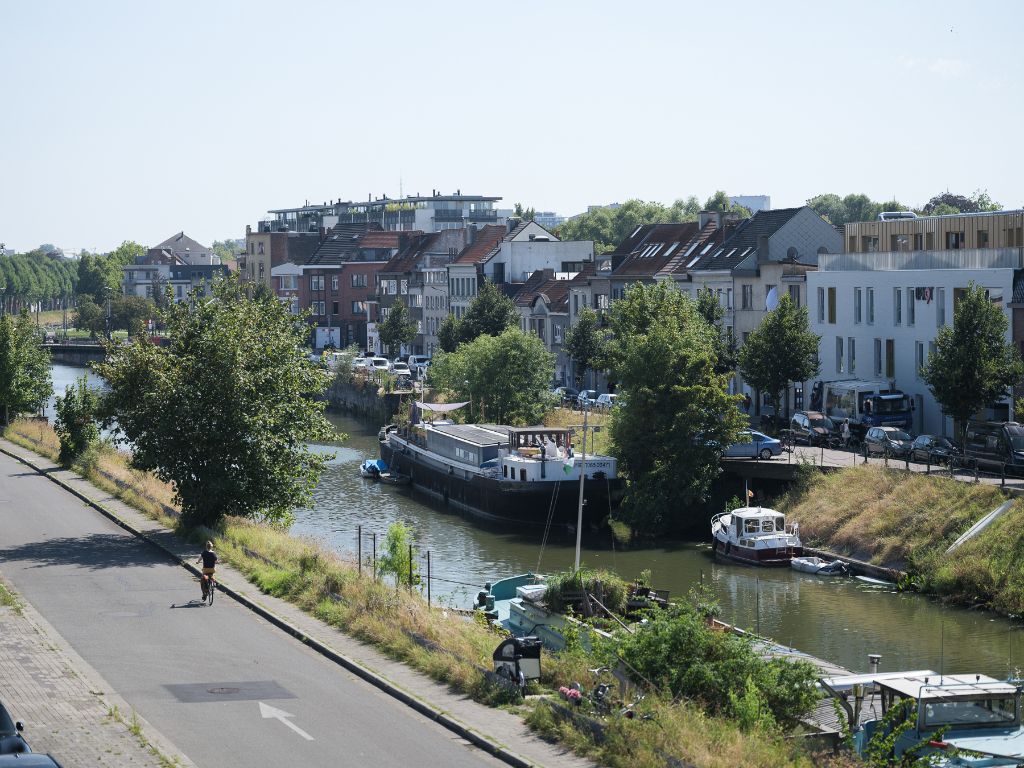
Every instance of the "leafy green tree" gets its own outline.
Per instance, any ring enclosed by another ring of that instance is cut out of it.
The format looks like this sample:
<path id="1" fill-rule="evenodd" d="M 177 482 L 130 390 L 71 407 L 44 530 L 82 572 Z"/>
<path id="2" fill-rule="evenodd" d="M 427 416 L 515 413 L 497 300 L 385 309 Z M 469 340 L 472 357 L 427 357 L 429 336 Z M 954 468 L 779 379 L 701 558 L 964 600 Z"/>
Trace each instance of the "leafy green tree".
<path id="1" fill-rule="evenodd" d="M 973 195 L 967 196 L 946 192 L 932 197 L 922 208 L 922 213 L 929 215 L 944 215 L 960 213 L 969 213 L 1001 210 L 1002 206 L 997 202 L 993 201 L 986 191 L 976 190 Z"/>
<path id="2" fill-rule="evenodd" d="M 55 408 L 56 416 L 54 428 L 60 440 L 60 450 L 59 461 L 65 466 L 69 466 L 86 452 L 100 438 L 96 420 L 99 404 L 99 395 L 89 387 L 87 377 L 82 376 L 72 385 L 67 386 L 63 397 L 58 395 L 55 400 Z"/>
<path id="3" fill-rule="evenodd" d="M 153 301 L 137 296 L 126 296 L 120 295 L 111 300 L 111 317 L 112 329 L 126 330 L 130 337 L 144 333 L 146 329 L 146 321 L 156 315 L 156 306 Z"/>
<path id="4" fill-rule="evenodd" d="M 211 246 L 211 250 L 220 258 L 222 263 L 236 259 L 245 250 L 245 241 L 237 239 L 227 239 L 219 241 L 215 240 Z"/>
<path id="5" fill-rule="evenodd" d="M 81 330 L 88 330 L 92 339 L 103 334 L 106 326 L 106 309 L 93 301 L 87 296 L 80 300 L 72 315 L 72 322 L 75 327 Z"/>
<path id="6" fill-rule="evenodd" d="M 781 403 L 782 394 L 790 382 L 804 382 L 817 375 L 820 369 L 817 359 L 819 337 L 810 330 L 807 307 L 795 307 L 788 295 L 784 295 L 775 309 L 767 312 L 761 323 L 749 336 L 746 343 L 739 349 L 739 367 L 747 384 L 768 395 L 772 402 L 776 419 L 782 416 Z"/>
<path id="7" fill-rule="evenodd" d="M 0 404 L 4 426 L 19 414 L 36 412 L 46 403 L 52 391 L 49 352 L 40 346 L 36 330 L 27 313 L 23 312 L 16 318 L 8 313 L 0 317 Z"/>
<path id="8" fill-rule="evenodd" d="M 525 333 L 517 328 L 509 328 L 499 336 L 482 334 L 472 341 L 461 344 L 454 353 L 437 353 L 431 366 L 431 377 L 434 387 L 450 395 L 449 399 L 472 401 L 467 420 L 472 422 L 485 421 L 502 424 L 525 425 L 540 423 L 547 409 L 547 392 L 554 373 L 554 356 L 546 350 L 543 343 L 536 335 Z"/>
<path id="9" fill-rule="evenodd" d="M 698 291 L 697 310 L 704 320 L 715 332 L 715 372 L 721 374 L 730 374 L 735 370 L 737 363 L 737 351 L 735 341 L 731 329 L 727 331 L 724 326 L 724 316 L 725 312 L 713 290 L 707 288 Z"/>
<path id="10" fill-rule="evenodd" d="M 577 385 L 582 386 L 587 371 L 596 370 L 603 367 L 606 348 L 606 332 L 601 328 L 597 312 L 585 306 L 578 315 L 576 324 L 569 328 L 565 335 L 564 348 L 566 353 L 573 362 Z"/>
<path id="11" fill-rule="evenodd" d="M 437 334 L 440 349 L 445 352 L 454 352 L 459 345 L 461 335 L 460 320 L 453 314 L 448 314 L 443 319 L 438 329 Z"/>
<path id="12" fill-rule="evenodd" d="M 750 217 L 751 214 L 749 209 L 731 202 L 727 194 L 723 191 L 719 190 L 709 197 L 704 206 L 703 210 L 727 213 L 736 213 L 743 217 Z"/>
<path id="13" fill-rule="evenodd" d="M 524 221 L 534 221 L 536 218 L 536 212 L 534 207 L 525 208 L 522 204 L 517 202 L 514 207 L 514 216 Z"/>
<path id="14" fill-rule="evenodd" d="M 104 302 L 108 295 L 115 295 L 120 292 L 120 287 L 123 275 L 120 265 L 115 261 L 102 256 L 83 255 L 79 260 L 78 267 L 78 279 L 77 292 L 80 299 L 87 297 L 97 304 Z"/>
<path id="15" fill-rule="evenodd" d="M 481 335 L 500 336 L 507 328 L 519 326 L 519 315 L 513 301 L 502 293 L 496 285 L 487 280 L 481 280 L 478 294 L 471 302 L 459 324 L 460 333 L 459 337 L 462 342 L 472 341 Z"/>
<path id="16" fill-rule="evenodd" d="M 109 345 L 107 359 L 95 369 L 109 383 L 100 408 L 104 425 L 115 429 L 115 437 L 132 443 L 132 465 L 173 484 L 185 525 L 215 525 L 227 514 L 287 523 L 293 507 L 307 503 L 328 457 L 309 449 L 306 444 L 337 439 L 316 396 L 326 388 L 329 379 L 302 352 L 309 332 L 304 317 L 294 317 L 279 300 L 249 300 L 235 278 L 215 281 L 203 295 L 193 291 L 188 300 L 171 306 L 164 315 L 172 345 L 156 348 L 143 337 L 130 344 Z"/>
<path id="17" fill-rule="evenodd" d="M 390 575 L 394 577 L 396 586 L 403 584 L 410 586 L 420 583 L 419 570 L 415 558 L 410 558 L 410 547 L 412 543 L 413 533 L 412 529 L 399 520 L 391 524 L 386 533 L 381 552 L 377 562 L 377 573 L 381 575 Z"/>
<path id="18" fill-rule="evenodd" d="M 594 240 L 596 253 L 610 252 L 639 226 L 651 223 L 692 221 L 698 217 L 701 207 L 698 199 L 692 196 L 684 200 L 677 200 L 670 208 L 656 202 L 647 202 L 636 199 L 628 200 L 616 209 L 598 208 L 570 219 L 559 227 L 557 234 L 562 240 Z"/>
<path id="19" fill-rule="evenodd" d="M 921 375 L 944 413 L 955 418 L 962 443 L 966 433 L 967 423 L 981 408 L 1010 394 L 1010 388 L 1024 378 L 1024 364 L 1016 347 L 1006 340 L 1008 321 L 1000 307 L 991 302 L 986 290 L 972 282 L 956 302 L 953 325 L 940 328 L 935 343 L 935 350 L 921 370 Z"/>
<path id="20" fill-rule="evenodd" d="M 133 241 L 123 241 L 121 245 L 107 255 L 107 259 L 119 268 L 133 264 L 137 258 L 145 256 L 148 248 Z"/>
<path id="21" fill-rule="evenodd" d="M 383 322 L 378 325 L 378 333 L 381 341 L 393 357 L 402 344 L 407 344 L 415 338 L 417 330 L 417 323 L 411 317 L 408 309 L 401 298 L 397 298 L 391 306 L 387 316 Z"/>
<path id="22" fill-rule="evenodd" d="M 612 425 L 612 442 L 628 484 L 621 515 L 637 534 L 656 535 L 684 522 L 685 512 L 704 499 L 717 475 L 721 448 L 732 443 L 742 425 L 737 396 L 727 394 L 728 376 L 715 373 L 715 334 L 697 311 L 695 304 L 674 287 L 661 282 L 655 285 L 636 284 L 627 290 L 624 298 L 611 305 L 610 322 L 613 336 L 608 346 L 609 370 L 620 384 L 621 402 Z"/>

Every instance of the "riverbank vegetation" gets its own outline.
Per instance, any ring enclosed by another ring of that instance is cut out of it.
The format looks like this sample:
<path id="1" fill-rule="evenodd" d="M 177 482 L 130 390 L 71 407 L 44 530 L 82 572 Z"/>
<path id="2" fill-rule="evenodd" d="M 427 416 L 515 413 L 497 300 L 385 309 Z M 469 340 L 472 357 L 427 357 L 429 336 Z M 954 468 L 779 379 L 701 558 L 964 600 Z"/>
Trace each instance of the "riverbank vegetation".
<path id="1" fill-rule="evenodd" d="M 1009 498 L 996 486 L 963 482 L 944 477 L 862 465 L 830 474 L 807 473 L 802 483 L 774 503 L 800 524 L 800 534 L 806 544 L 909 573 L 908 583 L 919 589 L 959 603 L 983 606 L 1005 614 L 1024 614 L 1024 504 L 1018 499 L 1007 513 L 974 538 L 947 555 L 947 548 L 973 524 Z"/>
<path id="2" fill-rule="evenodd" d="M 632 719 L 614 714 L 597 716 L 584 705 L 575 708 L 563 702 L 555 691 L 575 680 L 588 692 L 599 681 L 589 670 L 614 663 L 618 650 L 613 646 L 544 656 L 543 679 L 530 687 L 531 695 L 522 701 L 484 675 L 500 637 L 486 622 L 469 620 L 447 606 L 430 608 L 419 593 L 374 576 L 371 561 L 359 566 L 271 525 L 236 517 L 225 518 L 215 529 L 182 527 L 170 487 L 148 473 L 132 470 L 125 456 L 101 441 L 80 458 L 74 467 L 93 483 L 198 543 L 212 536 L 222 558 L 240 571 L 263 591 L 294 603 L 319 619 L 483 703 L 513 706 L 538 732 L 604 764 L 626 768 L 686 764 L 715 768 L 738 765 L 807 767 L 826 764 L 783 735 L 792 708 L 805 708 L 808 688 L 793 697 L 791 687 L 779 684 L 779 669 L 757 657 L 745 640 L 710 629 L 703 619 L 707 605 L 695 600 L 653 618 L 658 630 L 648 642 L 638 634 L 628 653 L 643 672 L 636 678 L 645 696 Z M 19 419 L 3 436 L 55 460 L 61 451 L 58 438 L 46 422 Z M 807 677 L 807 670 L 787 669 L 786 674 Z"/>

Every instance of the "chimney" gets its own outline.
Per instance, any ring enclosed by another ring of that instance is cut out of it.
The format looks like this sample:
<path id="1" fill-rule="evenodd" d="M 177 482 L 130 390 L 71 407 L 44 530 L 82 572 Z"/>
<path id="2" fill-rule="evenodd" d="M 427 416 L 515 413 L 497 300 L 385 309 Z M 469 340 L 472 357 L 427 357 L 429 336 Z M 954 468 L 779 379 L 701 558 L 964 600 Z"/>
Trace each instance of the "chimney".
<path id="1" fill-rule="evenodd" d="M 759 263 L 766 263 L 769 259 L 769 239 L 767 235 L 759 235 L 757 238 L 757 258 Z"/>
<path id="2" fill-rule="evenodd" d="M 721 228 L 722 224 L 722 216 L 720 212 L 714 211 L 701 211 L 699 214 L 699 228 L 702 230 L 709 222 L 713 221 L 716 225 L 716 227 Z"/>
<path id="3" fill-rule="evenodd" d="M 520 219 L 513 217 L 509 217 L 507 221 L 507 225 L 508 233 L 511 233 L 520 223 Z"/>
<path id="4" fill-rule="evenodd" d="M 467 242 L 467 246 L 472 245 L 475 241 L 478 230 L 477 224 L 470 224 L 467 230 L 466 236 Z"/>
<path id="5" fill-rule="evenodd" d="M 327 227 L 321 226 L 318 231 L 319 231 L 319 239 L 321 243 L 326 239 Z"/>
<path id="6" fill-rule="evenodd" d="M 246 234 L 248 237 L 251 233 L 251 225 L 246 224 Z"/>

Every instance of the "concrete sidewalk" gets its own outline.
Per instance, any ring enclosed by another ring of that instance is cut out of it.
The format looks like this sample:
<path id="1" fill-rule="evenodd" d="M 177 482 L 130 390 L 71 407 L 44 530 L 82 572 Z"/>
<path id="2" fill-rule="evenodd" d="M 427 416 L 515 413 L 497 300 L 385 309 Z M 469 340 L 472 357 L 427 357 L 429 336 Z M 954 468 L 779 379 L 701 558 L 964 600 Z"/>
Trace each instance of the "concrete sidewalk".
<path id="1" fill-rule="evenodd" d="M 238 571 L 225 563 L 218 567 L 218 582 L 242 602 L 275 624 L 409 705 L 513 766 L 593 766 L 592 762 L 580 758 L 562 748 L 544 741 L 532 733 L 517 715 L 481 705 L 399 662 L 392 660 L 373 648 L 309 616 L 288 602 L 261 593 Z M 95 507 L 127 530 L 149 541 L 182 561 L 192 562 L 197 554 L 196 547 L 71 471 L 61 469 L 51 461 L 0 438 L 0 451 L 17 458 Z"/>
<path id="2" fill-rule="evenodd" d="M 15 594 L 18 604 L 14 607 L 0 605 L 0 697 L 13 719 L 25 722 L 25 738 L 34 752 L 49 753 L 65 768 L 103 767 L 108 768 L 166 768 L 172 765 L 185 767 L 194 765 L 144 721 L 134 717 L 132 710 L 29 604 Z M 128 726 L 138 726 L 138 736 Z M 0 582 L 10 592 L 10 585 Z"/>

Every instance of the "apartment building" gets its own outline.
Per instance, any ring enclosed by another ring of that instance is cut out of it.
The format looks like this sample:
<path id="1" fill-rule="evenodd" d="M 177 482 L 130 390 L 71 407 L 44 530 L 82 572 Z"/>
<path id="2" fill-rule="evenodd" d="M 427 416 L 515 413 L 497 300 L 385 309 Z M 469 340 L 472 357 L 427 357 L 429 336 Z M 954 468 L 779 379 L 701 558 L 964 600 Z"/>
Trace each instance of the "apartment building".
<path id="1" fill-rule="evenodd" d="M 933 349 L 938 330 L 951 322 L 959 294 L 972 283 L 985 288 L 991 301 L 1005 312 L 1009 321 L 1006 339 L 1020 346 L 1024 343 L 1024 211 L 1018 210 L 850 223 L 844 229 L 846 251 L 819 255 L 818 270 L 808 274 L 812 330 L 821 336 L 819 351 L 822 380 L 857 378 L 891 380 L 915 402 L 914 432 L 954 435 L 953 421 L 944 416 L 919 373 Z M 1012 418 L 1012 401 L 990 403 L 979 416 L 997 419 Z"/>
<path id="2" fill-rule="evenodd" d="M 122 291 L 124 295 L 152 298 L 169 287 L 174 301 L 179 302 L 185 300 L 193 289 L 206 290 L 206 286 L 216 278 L 228 275 L 228 268 L 221 264 L 220 258 L 208 247 L 179 232 L 153 248 L 148 249 L 147 253 L 122 269 Z"/>

